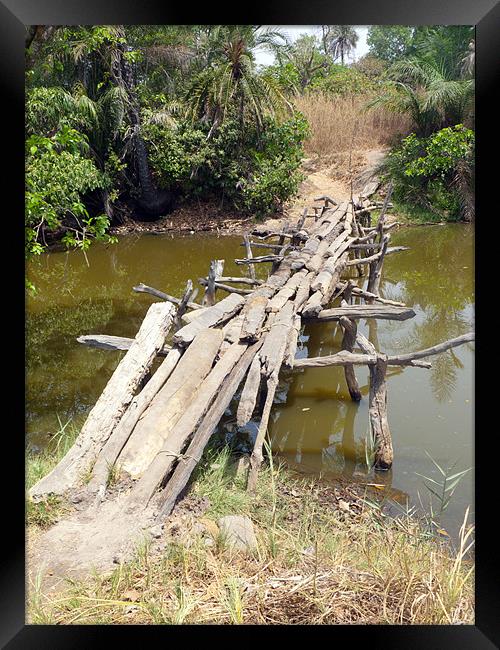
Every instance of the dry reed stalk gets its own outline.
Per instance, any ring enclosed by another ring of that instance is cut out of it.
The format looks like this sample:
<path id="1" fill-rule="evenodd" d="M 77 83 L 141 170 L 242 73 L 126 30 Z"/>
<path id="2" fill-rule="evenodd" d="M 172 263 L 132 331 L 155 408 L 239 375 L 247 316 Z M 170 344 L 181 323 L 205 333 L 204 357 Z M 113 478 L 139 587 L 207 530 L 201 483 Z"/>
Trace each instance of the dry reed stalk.
<path id="1" fill-rule="evenodd" d="M 302 112 L 309 122 L 311 129 L 311 136 L 305 143 L 305 152 L 309 155 L 315 154 L 324 155 L 350 150 L 352 144 L 353 148 L 378 148 L 390 145 L 396 136 L 409 132 L 410 123 L 407 117 L 390 112 L 387 108 L 381 107 L 365 110 L 365 106 L 373 97 L 368 95 L 332 96 L 319 93 L 296 97 L 294 101 L 296 108 Z M 352 142 L 352 134 L 356 125 L 354 142 Z"/>

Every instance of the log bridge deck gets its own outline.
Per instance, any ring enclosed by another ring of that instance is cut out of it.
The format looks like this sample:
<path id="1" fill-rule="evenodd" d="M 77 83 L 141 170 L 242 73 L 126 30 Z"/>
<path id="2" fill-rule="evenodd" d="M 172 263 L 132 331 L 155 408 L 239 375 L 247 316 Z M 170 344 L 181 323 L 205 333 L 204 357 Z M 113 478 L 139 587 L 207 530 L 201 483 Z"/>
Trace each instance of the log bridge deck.
<path id="1" fill-rule="evenodd" d="M 385 225 L 385 213 L 392 193 L 389 188 L 377 226 L 371 227 L 370 213 L 376 206 L 365 194 L 340 204 L 329 197 L 320 197 L 321 205 L 314 208 L 314 222 L 306 228 L 307 208 L 295 226 L 286 225 L 280 232 L 253 231 L 254 240 L 244 236 L 245 257 L 235 261 L 248 271 L 245 277 L 223 277 L 223 260 L 213 260 L 207 277 L 199 280 L 205 291 L 201 304 L 194 302 L 196 292 L 190 279 L 182 299 L 141 284 L 133 290 L 149 293 L 161 300 L 151 305 L 135 339 L 97 335 L 79 337 L 79 342 L 107 349 L 127 350 L 89 416 L 73 446 L 54 469 L 29 490 L 34 500 L 50 493 L 60 494 L 82 487 L 82 481 L 98 503 L 104 501 L 111 471 L 117 469 L 136 479 L 127 497 L 127 512 L 146 507 L 153 498 L 159 522 L 169 515 L 234 394 L 243 385 L 237 410 L 238 426 L 248 422 L 256 409 L 262 407 L 260 423 L 249 465 L 248 489 L 253 491 L 263 456 L 262 449 L 281 368 L 295 368 L 343 365 L 351 398 L 357 402 L 362 398 L 353 367 L 367 364 L 370 374 L 369 421 L 375 445 L 375 469 L 388 470 L 393 462 L 393 449 L 387 414 L 386 369 L 392 365 L 430 368 L 430 362 L 420 360 L 475 339 L 473 332 L 424 350 L 398 356 L 387 356 L 356 330 L 358 318 L 404 320 L 416 316 L 414 311 L 403 304 L 380 297 L 379 288 L 384 256 L 405 249 L 389 247 L 391 225 Z M 344 334 L 340 351 L 334 355 L 296 360 L 297 342 L 302 323 L 338 320 Z M 341 279 L 352 266 L 360 277 L 368 272 L 368 287 L 364 291 L 352 280 Z M 256 279 L 255 264 L 272 264 L 267 280 Z M 165 358 L 151 377 L 150 368 L 158 354 Z M 254 256 L 251 247 L 267 249 L 271 254 Z M 169 330 L 173 329 L 172 346 L 164 345 Z M 216 303 L 216 291 L 229 294 Z"/>

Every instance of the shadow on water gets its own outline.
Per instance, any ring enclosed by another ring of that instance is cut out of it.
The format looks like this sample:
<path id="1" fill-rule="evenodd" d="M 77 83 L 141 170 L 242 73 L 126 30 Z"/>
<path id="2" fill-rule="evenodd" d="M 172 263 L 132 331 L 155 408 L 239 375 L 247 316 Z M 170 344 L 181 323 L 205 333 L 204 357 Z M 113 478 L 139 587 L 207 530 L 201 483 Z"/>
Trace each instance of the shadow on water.
<path id="1" fill-rule="evenodd" d="M 181 237 L 161 236 L 123 237 L 115 247 L 93 246 L 88 253 L 90 267 L 79 254 L 53 253 L 30 265 L 29 276 L 39 289 L 38 295 L 28 300 L 27 319 L 27 427 L 29 444 L 41 448 L 58 428 L 57 415 L 63 422 L 72 417 L 83 419 L 96 400 L 123 354 L 90 349 L 76 343 L 76 336 L 92 333 L 134 336 L 153 298 L 132 292 L 132 286 L 142 281 L 174 295 L 181 295 L 188 277 L 194 281 L 206 274 L 210 259 L 226 259 L 224 274 L 241 275 L 241 269 L 232 260 L 241 256 L 240 238 L 207 236 Z M 392 473 L 375 473 L 369 467 L 368 368 L 355 369 L 364 399 L 359 404 L 351 403 L 342 368 L 309 368 L 282 373 L 269 426 L 273 448 L 293 466 L 304 473 L 319 473 L 326 479 L 338 477 L 376 485 L 400 503 L 426 501 L 429 495 L 418 473 L 439 478 L 427 454 L 446 467 L 457 461 L 457 470 L 473 466 L 473 344 L 469 344 L 432 358 L 432 369 L 390 368 L 388 374 L 388 418 L 393 437 L 395 460 Z M 410 250 L 387 257 L 381 287 L 382 296 L 404 302 L 415 309 L 416 318 L 406 321 L 360 321 L 358 327 L 378 349 L 388 354 L 415 351 L 474 329 L 473 228 L 457 224 L 422 228 L 406 228 L 393 235 L 391 244 L 409 246 Z M 299 357 L 329 355 L 339 350 L 342 334 L 337 323 L 307 324 L 301 331 L 297 353 Z M 442 521 L 452 536 L 459 529 L 466 506 L 473 504 L 473 477 L 470 471 L 459 485 Z M 236 399 L 220 426 L 220 437 L 243 449 L 251 447 L 259 422 L 257 418 L 239 430 L 234 419 Z"/>

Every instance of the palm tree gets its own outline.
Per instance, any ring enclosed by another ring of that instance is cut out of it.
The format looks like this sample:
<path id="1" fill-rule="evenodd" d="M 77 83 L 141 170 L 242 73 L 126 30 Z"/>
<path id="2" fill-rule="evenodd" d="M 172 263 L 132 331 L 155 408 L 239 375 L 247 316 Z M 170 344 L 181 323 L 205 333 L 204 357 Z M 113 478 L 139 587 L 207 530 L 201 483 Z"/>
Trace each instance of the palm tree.
<path id="1" fill-rule="evenodd" d="M 263 30 L 258 26 L 216 26 L 206 33 L 205 42 L 200 46 L 199 53 L 207 67 L 194 78 L 186 93 L 188 112 L 193 119 L 199 119 L 211 125 L 209 136 L 221 125 L 230 109 L 237 113 L 241 128 L 247 115 L 251 116 L 258 126 L 262 126 L 265 112 L 269 112 L 276 115 L 291 107 L 274 79 L 264 73 L 257 74 L 253 50 L 258 47 L 275 45 L 278 38 L 286 39 L 278 32 L 270 29 Z"/>
<path id="2" fill-rule="evenodd" d="M 340 57 L 342 66 L 344 65 L 345 57 L 351 53 L 355 48 L 357 44 L 359 36 L 353 26 L 349 25 L 334 25 L 332 26 L 322 26 L 323 30 L 323 43 L 326 54 L 330 54 L 335 61 Z"/>
<path id="3" fill-rule="evenodd" d="M 372 101 L 368 106 L 373 106 L 382 104 L 397 112 L 411 115 L 418 135 L 425 137 L 435 131 L 445 127 L 467 122 L 472 113 L 474 93 L 474 81 L 470 79 L 454 79 L 447 70 L 437 62 L 427 62 L 414 58 L 395 62 L 388 71 L 388 75 L 391 85 L 388 92 Z"/>

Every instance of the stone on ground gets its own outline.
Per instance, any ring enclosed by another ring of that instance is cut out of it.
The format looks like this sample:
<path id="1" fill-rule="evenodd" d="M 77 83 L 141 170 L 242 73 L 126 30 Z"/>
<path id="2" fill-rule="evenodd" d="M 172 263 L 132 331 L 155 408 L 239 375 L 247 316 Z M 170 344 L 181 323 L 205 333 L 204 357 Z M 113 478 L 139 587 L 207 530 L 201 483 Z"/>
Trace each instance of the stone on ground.
<path id="1" fill-rule="evenodd" d="M 226 544 L 233 549 L 245 552 L 250 552 L 257 549 L 257 541 L 252 521 L 247 516 L 229 515 L 219 519 L 218 523 L 221 534 Z"/>

